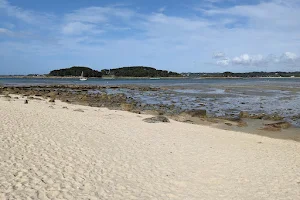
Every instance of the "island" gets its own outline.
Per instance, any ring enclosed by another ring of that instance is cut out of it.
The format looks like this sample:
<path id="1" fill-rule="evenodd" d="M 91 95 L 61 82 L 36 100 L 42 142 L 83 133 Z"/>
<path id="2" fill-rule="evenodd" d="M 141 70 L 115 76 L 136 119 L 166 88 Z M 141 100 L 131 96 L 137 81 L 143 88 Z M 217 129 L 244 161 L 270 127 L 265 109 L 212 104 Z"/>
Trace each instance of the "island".
<path id="1" fill-rule="evenodd" d="M 178 73 L 170 71 L 164 70 L 158 70 L 152 67 L 138 66 L 123 67 L 119 68 L 111 69 L 104 69 L 100 71 L 94 70 L 90 68 L 86 67 L 78 66 L 73 66 L 73 67 L 55 70 L 52 71 L 47 75 L 50 76 L 69 77 L 80 76 L 83 71 L 84 76 L 87 77 L 98 77 L 96 78 L 102 77 L 123 78 L 121 77 L 130 78 L 128 77 L 140 78 L 147 77 L 151 78 L 160 77 L 182 77 L 182 75 Z"/>
<path id="2" fill-rule="evenodd" d="M 91 69 L 91 68 L 79 66 L 73 66 L 73 67 L 56 70 L 52 70 L 49 74 L 48 76 L 53 76 L 68 77 L 81 76 L 82 71 L 84 75 L 86 77 L 98 77 L 98 78 L 102 77 L 102 73 L 96 70 Z"/>
<path id="3" fill-rule="evenodd" d="M 178 73 L 170 71 L 164 70 L 158 70 L 152 67 L 140 66 L 132 66 L 128 67 L 124 67 L 112 69 L 105 69 L 101 70 L 102 74 L 107 76 L 124 77 L 181 77 L 182 75 Z"/>

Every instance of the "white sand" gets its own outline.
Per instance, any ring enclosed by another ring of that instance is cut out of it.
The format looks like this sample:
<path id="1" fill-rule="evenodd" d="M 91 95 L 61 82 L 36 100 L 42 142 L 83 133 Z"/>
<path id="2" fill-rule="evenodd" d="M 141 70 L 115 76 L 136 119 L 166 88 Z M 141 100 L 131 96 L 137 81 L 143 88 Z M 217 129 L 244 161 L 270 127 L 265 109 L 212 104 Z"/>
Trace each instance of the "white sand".
<path id="1" fill-rule="evenodd" d="M 167 199 L 182 200 L 205 199 L 300 199 L 300 143 L 275 139 L 242 133 L 220 130 L 214 128 L 177 122 L 153 124 L 143 122 L 141 118 L 150 117 L 121 111 L 113 111 L 103 108 L 94 108 L 55 102 L 54 108 L 50 108 L 51 103 L 45 101 L 29 100 L 29 104 L 25 105 L 23 99 L 7 101 L 2 97 L 0 101 L 0 199 L 109 199 L 118 200 L 139 199 L 143 200 L 152 199 L 163 200 Z M 73 111 L 80 107 L 84 112 Z M 65 105 L 69 109 L 62 109 Z"/>

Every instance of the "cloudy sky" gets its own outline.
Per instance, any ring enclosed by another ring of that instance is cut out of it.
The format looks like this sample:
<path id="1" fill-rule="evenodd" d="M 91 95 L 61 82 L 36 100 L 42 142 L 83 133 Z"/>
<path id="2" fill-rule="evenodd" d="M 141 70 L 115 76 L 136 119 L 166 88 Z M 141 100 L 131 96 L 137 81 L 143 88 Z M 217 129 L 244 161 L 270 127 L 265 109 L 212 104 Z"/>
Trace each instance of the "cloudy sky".
<path id="1" fill-rule="evenodd" d="M 300 71 L 300 0 L 187 0 L 183 1 L 175 0 L 130 0 L 124 1 L 94 0 L 0 0 L 0 74 L 48 73 L 52 69 L 69 67 L 75 65 L 87 66 L 96 69 L 112 68 L 135 65 L 141 65 L 181 72 L 216 72 L 231 71 L 236 72 L 257 71 L 273 71 L 277 70 L 288 71 Z"/>

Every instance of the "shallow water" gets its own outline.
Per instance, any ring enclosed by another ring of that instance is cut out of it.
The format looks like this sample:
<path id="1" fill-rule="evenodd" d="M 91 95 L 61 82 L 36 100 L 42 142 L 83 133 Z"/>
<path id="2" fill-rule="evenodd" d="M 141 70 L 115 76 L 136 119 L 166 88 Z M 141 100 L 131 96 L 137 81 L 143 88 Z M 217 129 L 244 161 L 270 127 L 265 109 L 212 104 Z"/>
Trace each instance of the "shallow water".
<path id="1" fill-rule="evenodd" d="M 261 113 L 272 114 L 277 113 L 296 126 L 300 127 L 300 119 L 292 120 L 292 117 L 300 114 L 300 79 L 296 78 L 282 78 L 278 79 L 270 78 L 236 79 L 162 79 L 158 80 L 142 79 L 115 79 L 111 80 L 101 79 L 91 79 L 83 82 L 76 79 L 30 79 L 0 78 L 0 82 L 4 85 L 31 85 L 68 84 L 91 85 L 115 85 L 124 86 L 123 88 L 98 90 L 91 90 L 90 93 L 97 93 L 105 92 L 109 94 L 124 93 L 129 97 L 134 99 L 141 104 L 150 104 L 154 108 L 160 109 L 161 105 L 174 106 L 175 110 L 179 112 L 192 109 L 206 109 L 209 116 L 226 116 L 224 115 L 234 116 L 238 115 L 240 111 L 248 111 L 251 113 Z M 125 87 L 125 85 L 147 85 L 163 89 L 156 91 L 148 91 L 132 90 Z"/>

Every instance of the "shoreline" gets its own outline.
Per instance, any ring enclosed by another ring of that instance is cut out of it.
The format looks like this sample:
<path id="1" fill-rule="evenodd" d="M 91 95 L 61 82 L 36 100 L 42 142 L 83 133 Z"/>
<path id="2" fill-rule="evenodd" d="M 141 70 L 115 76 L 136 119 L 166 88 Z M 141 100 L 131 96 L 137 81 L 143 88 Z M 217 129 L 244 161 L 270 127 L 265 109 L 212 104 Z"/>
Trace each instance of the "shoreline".
<path id="1" fill-rule="evenodd" d="M 0 89 L 0 94 L 2 91 L 2 97 L 6 97 L 3 95 L 17 94 L 29 100 L 42 99 L 62 100 L 64 102 L 75 105 L 87 105 L 95 108 L 100 107 L 105 107 L 114 110 L 122 110 L 140 114 L 148 114 L 157 116 L 161 115 L 165 115 L 166 117 L 176 121 L 191 124 L 204 125 L 225 130 L 230 130 L 260 135 L 275 138 L 300 141 L 300 134 L 297 134 L 300 128 L 289 127 L 292 126 L 277 115 L 272 115 L 260 114 L 252 115 L 248 113 L 244 113 L 244 116 L 236 118 L 237 117 L 213 117 L 207 116 L 205 110 L 193 110 L 176 113 L 171 114 L 163 111 L 160 105 L 160 109 L 141 108 L 136 106 L 138 102 L 133 101 L 133 99 L 129 99 L 123 94 L 109 94 L 103 93 L 100 95 L 88 95 L 88 91 L 97 89 L 101 91 L 105 88 L 112 89 L 112 90 L 126 88 L 130 90 L 151 91 L 157 91 L 157 88 L 134 86 L 98 86 L 52 85 L 39 85 L 41 86 L 9 87 L 5 87 L 4 91 Z"/>
<path id="2" fill-rule="evenodd" d="M 15 79 L 13 78 L 20 79 L 79 79 L 79 77 L 75 76 L 0 76 L 0 78 L 10 78 Z M 115 80 L 137 79 L 149 79 L 153 78 L 166 79 L 188 79 L 185 77 L 88 77 L 88 79 L 99 79 L 108 80 L 112 80 L 117 79 Z"/>
<path id="3" fill-rule="evenodd" d="M 105 77 L 88 77 L 88 79 L 94 79 L 113 80 L 123 80 L 130 79 L 128 80 L 135 79 L 144 79 L 159 78 L 154 80 L 159 80 L 159 79 L 163 80 L 174 79 L 287 79 L 296 79 L 300 78 L 300 77 L 189 77 L 185 76 L 181 77 L 107 77 L 103 76 Z M 8 75 L 6 76 L 0 76 L 0 78 L 22 79 L 79 79 L 79 77 L 75 76 L 74 77 L 64 76 L 21 76 L 23 75 L 17 76 L 12 76 Z"/>

